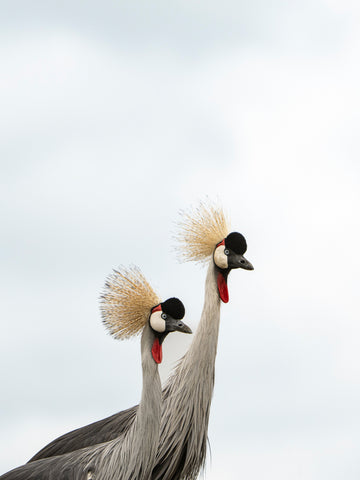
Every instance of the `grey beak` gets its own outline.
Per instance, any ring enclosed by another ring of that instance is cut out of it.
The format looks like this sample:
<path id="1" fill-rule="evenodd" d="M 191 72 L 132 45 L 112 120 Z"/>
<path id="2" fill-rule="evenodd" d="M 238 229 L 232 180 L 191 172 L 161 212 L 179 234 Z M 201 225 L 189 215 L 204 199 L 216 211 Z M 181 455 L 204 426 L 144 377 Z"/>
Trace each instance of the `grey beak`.
<path id="1" fill-rule="evenodd" d="M 184 322 L 179 321 L 179 324 L 177 330 L 178 331 L 183 333 L 192 334 L 192 331 L 190 327 L 183 323 Z"/>
<path id="2" fill-rule="evenodd" d="M 228 264 L 229 268 L 241 268 L 247 270 L 254 270 L 254 268 L 252 264 L 243 256 L 239 254 L 235 254 L 230 257 L 229 255 Z"/>
<path id="3" fill-rule="evenodd" d="M 168 317 L 166 321 L 166 331 L 168 332 L 179 331 L 179 332 L 191 334 L 192 330 L 180 319 L 174 319 L 173 317 L 169 316 Z"/>

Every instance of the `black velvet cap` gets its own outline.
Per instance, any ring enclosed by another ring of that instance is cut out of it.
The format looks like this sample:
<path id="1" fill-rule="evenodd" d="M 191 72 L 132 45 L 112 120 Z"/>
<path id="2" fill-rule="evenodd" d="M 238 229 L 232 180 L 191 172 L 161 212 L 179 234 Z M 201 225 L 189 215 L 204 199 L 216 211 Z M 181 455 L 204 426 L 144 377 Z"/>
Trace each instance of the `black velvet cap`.
<path id="1" fill-rule="evenodd" d="M 245 239 L 243 235 L 237 232 L 231 232 L 225 239 L 225 247 L 233 251 L 234 253 L 242 255 L 246 252 L 247 248 L 246 240 Z"/>
<path id="2" fill-rule="evenodd" d="M 184 317 L 185 313 L 185 308 L 183 304 L 178 298 L 172 297 L 161 303 L 162 311 L 175 319 L 181 319 Z"/>

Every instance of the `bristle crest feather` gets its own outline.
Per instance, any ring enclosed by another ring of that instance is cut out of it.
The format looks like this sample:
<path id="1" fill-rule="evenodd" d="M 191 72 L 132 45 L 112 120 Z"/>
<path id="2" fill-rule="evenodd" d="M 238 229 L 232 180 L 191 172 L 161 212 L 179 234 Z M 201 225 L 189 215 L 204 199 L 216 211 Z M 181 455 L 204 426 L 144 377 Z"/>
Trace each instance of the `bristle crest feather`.
<path id="1" fill-rule="evenodd" d="M 222 207 L 213 203 L 209 200 L 199 202 L 198 207 L 188 210 L 184 210 L 180 211 L 181 218 L 177 224 L 177 233 L 173 236 L 177 242 L 176 251 L 180 261 L 185 261 L 205 262 L 212 256 L 216 245 L 224 239 L 228 234 L 230 230 L 230 226 L 229 221 Z"/>
<path id="2" fill-rule="evenodd" d="M 151 308 L 160 303 L 161 299 L 155 292 L 138 267 L 132 266 L 128 268 L 120 267 L 107 277 L 104 290 L 101 296 L 101 302 L 100 306 L 103 322 L 111 335 L 118 339 L 125 339 L 136 335 L 141 332 L 149 318 L 151 312 Z"/>

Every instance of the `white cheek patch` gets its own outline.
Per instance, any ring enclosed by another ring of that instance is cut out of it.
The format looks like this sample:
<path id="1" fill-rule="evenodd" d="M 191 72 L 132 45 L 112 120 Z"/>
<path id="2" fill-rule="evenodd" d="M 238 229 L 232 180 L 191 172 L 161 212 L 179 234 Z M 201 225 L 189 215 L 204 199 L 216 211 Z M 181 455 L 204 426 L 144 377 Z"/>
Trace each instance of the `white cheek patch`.
<path id="1" fill-rule="evenodd" d="M 164 319 L 162 318 L 161 317 L 162 311 L 157 311 L 150 315 L 150 324 L 153 329 L 154 330 L 160 333 L 164 332 L 166 328 L 166 324 Z"/>
<path id="2" fill-rule="evenodd" d="M 224 269 L 228 268 L 228 258 L 225 254 L 224 252 L 225 248 L 225 245 L 219 245 L 216 249 L 214 253 L 214 261 L 216 265 L 220 268 Z"/>

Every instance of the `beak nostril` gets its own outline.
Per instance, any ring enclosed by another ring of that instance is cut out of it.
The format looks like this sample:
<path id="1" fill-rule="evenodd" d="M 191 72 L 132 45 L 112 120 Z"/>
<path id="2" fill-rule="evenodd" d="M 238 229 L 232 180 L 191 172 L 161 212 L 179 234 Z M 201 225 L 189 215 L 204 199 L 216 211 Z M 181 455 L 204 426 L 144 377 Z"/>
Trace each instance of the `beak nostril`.
<path id="1" fill-rule="evenodd" d="M 245 261 L 243 260 L 242 259 L 240 263 L 242 264 L 245 264 Z"/>

